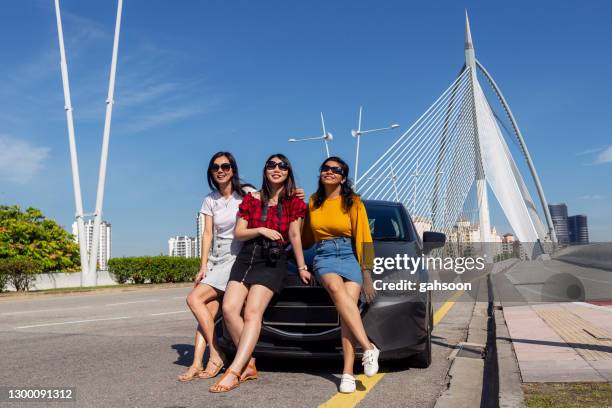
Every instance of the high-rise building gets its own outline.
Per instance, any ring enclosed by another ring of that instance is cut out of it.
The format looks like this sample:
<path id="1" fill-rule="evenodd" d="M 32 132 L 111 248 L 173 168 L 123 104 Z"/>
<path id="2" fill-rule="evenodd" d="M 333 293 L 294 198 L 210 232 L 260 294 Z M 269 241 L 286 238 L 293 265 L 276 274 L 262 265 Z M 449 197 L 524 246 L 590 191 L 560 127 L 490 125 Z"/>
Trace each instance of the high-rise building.
<path id="1" fill-rule="evenodd" d="M 198 213 L 196 217 L 196 238 L 195 236 L 196 241 L 195 245 L 196 257 L 201 257 L 201 242 L 202 234 L 204 230 L 205 220 L 205 215 L 199 212 Z"/>
<path id="2" fill-rule="evenodd" d="M 573 216 L 569 216 L 567 220 L 568 226 L 568 230 L 569 242 L 573 244 L 589 244 L 589 237 L 587 219 L 587 215 L 575 215 Z"/>
<path id="3" fill-rule="evenodd" d="M 172 256 L 191 258 L 196 256 L 196 240 L 194 237 L 184 236 L 176 236 L 172 237 L 168 240 L 169 250 L 169 255 Z"/>
<path id="4" fill-rule="evenodd" d="M 495 227 L 491 226 L 489 233 L 489 240 L 486 244 L 487 248 L 483 247 L 481 240 L 480 227 L 479 223 L 473 222 L 465 218 L 461 218 L 455 225 L 453 229 L 447 236 L 446 242 L 457 247 L 458 255 L 462 256 L 480 254 L 486 251 L 489 255 L 494 256 L 501 252 L 502 237 L 497 232 Z"/>
<path id="5" fill-rule="evenodd" d="M 100 225 L 98 252 L 98 266 L 100 270 L 107 270 L 107 261 L 112 257 L 111 248 L 112 239 L 111 228 L 111 224 L 103 220 Z M 85 240 L 88 254 L 91 254 L 91 247 L 93 239 L 94 219 L 85 221 Z M 75 241 L 79 243 L 77 223 L 73 221 L 72 228 L 72 232 L 75 237 Z"/>
<path id="6" fill-rule="evenodd" d="M 567 244 L 571 241 L 569 240 L 568 227 L 568 214 L 567 207 L 565 203 L 561 203 L 559 204 L 549 204 L 549 209 L 555 231 L 557 238 L 558 244 Z"/>

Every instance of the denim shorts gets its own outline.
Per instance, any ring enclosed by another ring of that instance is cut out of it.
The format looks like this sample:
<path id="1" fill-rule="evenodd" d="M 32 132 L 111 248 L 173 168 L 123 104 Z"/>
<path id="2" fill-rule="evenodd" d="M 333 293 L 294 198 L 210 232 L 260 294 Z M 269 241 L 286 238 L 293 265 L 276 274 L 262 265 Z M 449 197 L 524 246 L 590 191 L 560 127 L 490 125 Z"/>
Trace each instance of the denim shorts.
<path id="1" fill-rule="evenodd" d="M 352 247 L 352 242 L 351 238 L 345 237 L 338 237 L 336 238 L 323 240 L 316 244 L 313 265 L 314 272 L 318 277 L 328 273 L 335 273 L 348 280 L 361 284 L 363 281 L 361 269 Z"/>

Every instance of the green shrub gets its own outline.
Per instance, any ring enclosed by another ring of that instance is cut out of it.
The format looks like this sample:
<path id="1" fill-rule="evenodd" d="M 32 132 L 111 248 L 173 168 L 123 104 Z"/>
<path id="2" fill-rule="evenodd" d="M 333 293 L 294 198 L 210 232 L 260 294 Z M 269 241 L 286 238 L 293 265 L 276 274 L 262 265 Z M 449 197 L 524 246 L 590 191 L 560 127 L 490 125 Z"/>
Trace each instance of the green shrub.
<path id="1" fill-rule="evenodd" d="M 6 287 L 6 284 L 12 284 L 17 291 L 28 291 L 36 279 L 36 274 L 41 273 L 43 268 L 40 263 L 26 258 L 16 257 L 18 258 L 6 258 L 0 259 L 0 291 Z"/>
<path id="2" fill-rule="evenodd" d="M 114 258 L 110 259 L 108 263 L 109 271 L 118 283 L 134 283 L 139 284 L 147 282 L 152 283 L 191 282 L 200 269 L 200 258 L 187 258 L 163 256 L 148 256 L 146 257 L 136 257 Z"/>
<path id="3" fill-rule="evenodd" d="M 3 269 L 0 265 L 0 293 L 4 291 L 5 291 L 9 276 Z M 0 262 L 1 264 L 2 260 L 0 260 Z"/>

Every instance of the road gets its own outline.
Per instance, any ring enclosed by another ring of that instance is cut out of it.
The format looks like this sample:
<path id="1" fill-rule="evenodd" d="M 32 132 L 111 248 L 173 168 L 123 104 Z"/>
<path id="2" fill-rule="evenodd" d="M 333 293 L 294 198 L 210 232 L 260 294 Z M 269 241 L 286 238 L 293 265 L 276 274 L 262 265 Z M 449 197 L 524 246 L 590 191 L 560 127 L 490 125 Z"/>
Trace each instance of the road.
<path id="1" fill-rule="evenodd" d="M 191 363 L 195 322 L 184 303 L 189 287 L 144 289 L 126 292 L 115 290 L 78 294 L 0 298 L 0 385 L 7 387 L 75 387 L 77 403 L 54 403 L 53 406 L 104 407 L 278 407 L 315 407 L 328 402 L 328 406 L 348 406 L 335 399 L 341 363 L 337 361 L 320 361 L 259 359 L 260 380 L 248 382 L 229 394 L 210 395 L 207 390 L 213 380 L 198 380 L 188 383 L 179 383 L 175 378 Z M 447 387 L 448 357 L 454 344 L 465 340 L 474 300 L 466 294 L 453 303 L 435 302 L 434 307 L 436 323 L 434 331 L 433 364 L 427 369 L 409 369 L 401 364 L 384 364 L 381 370 L 384 374 L 374 378 L 375 385 L 368 383 L 367 392 L 358 393 L 359 407 L 433 407 L 438 396 Z M 39 403 L 0 403 L 0 406 L 43 406 Z"/>

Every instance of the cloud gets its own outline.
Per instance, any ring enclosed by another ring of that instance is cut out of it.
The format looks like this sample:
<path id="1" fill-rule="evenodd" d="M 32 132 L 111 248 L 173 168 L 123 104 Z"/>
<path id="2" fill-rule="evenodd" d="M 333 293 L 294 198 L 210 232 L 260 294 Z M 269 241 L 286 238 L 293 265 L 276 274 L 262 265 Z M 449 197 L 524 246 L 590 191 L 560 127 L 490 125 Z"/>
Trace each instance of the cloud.
<path id="1" fill-rule="evenodd" d="M 78 15 L 74 13 L 63 10 L 61 12 L 63 23 L 63 25 L 68 26 L 70 38 L 66 36 L 66 28 L 63 29 L 66 41 L 73 41 L 72 45 L 80 45 L 84 42 L 103 40 L 111 38 L 111 33 L 114 29 L 114 24 L 108 27 L 98 22 L 83 16 Z"/>
<path id="2" fill-rule="evenodd" d="M 583 200 L 599 200 L 603 198 L 601 195 L 595 194 L 593 195 L 585 195 L 578 197 L 578 199 Z"/>
<path id="3" fill-rule="evenodd" d="M 138 133 L 155 128 L 163 126 L 198 115 L 209 113 L 215 109 L 217 103 L 211 103 L 199 105 L 186 105 L 142 115 L 131 117 L 129 124 L 124 125 L 119 127 L 118 132 L 123 134 Z"/>
<path id="4" fill-rule="evenodd" d="M 586 155 L 596 153 L 601 151 L 605 148 L 601 147 L 597 147 L 599 148 L 594 148 L 588 149 L 574 154 L 577 156 L 579 156 Z"/>
<path id="5" fill-rule="evenodd" d="M 599 153 L 595 159 L 594 164 L 612 163 L 612 146 L 610 146 L 605 149 Z"/>
<path id="6" fill-rule="evenodd" d="M 129 89 L 125 91 L 123 96 L 118 101 L 119 104 L 127 107 L 129 106 L 140 105 L 153 100 L 158 100 L 169 93 L 176 92 L 179 87 L 177 83 L 170 82 L 166 83 L 161 83 L 153 84 L 133 89 Z"/>
<path id="7" fill-rule="evenodd" d="M 0 178 L 12 182 L 19 184 L 24 184 L 31 180 L 41 169 L 45 160 L 47 159 L 50 149 L 46 147 L 35 146 L 25 141 L 4 135 L 0 135 Z"/>

